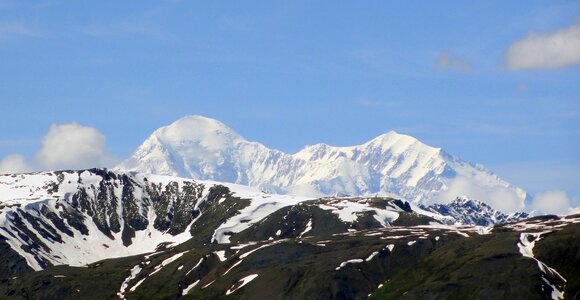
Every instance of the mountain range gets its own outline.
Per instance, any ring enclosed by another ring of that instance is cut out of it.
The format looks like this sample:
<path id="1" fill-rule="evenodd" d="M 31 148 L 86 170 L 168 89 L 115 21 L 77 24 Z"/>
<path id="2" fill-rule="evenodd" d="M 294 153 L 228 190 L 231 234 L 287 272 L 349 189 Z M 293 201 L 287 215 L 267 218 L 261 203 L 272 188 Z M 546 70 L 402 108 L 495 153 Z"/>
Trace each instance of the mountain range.
<path id="1" fill-rule="evenodd" d="M 256 187 L 270 193 L 320 197 L 334 195 L 367 196 L 371 195 L 394 196 L 420 204 L 427 205 L 437 202 L 448 202 L 466 193 L 469 198 L 474 198 L 487 203 L 496 209 L 511 212 L 523 209 L 528 196 L 524 190 L 511 185 L 480 165 L 468 163 L 440 149 L 429 146 L 410 136 L 390 131 L 361 145 L 345 147 L 336 147 L 323 144 L 310 145 L 294 154 L 288 154 L 278 150 L 268 148 L 262 144 L 248 141 L 219 121 L 201 116 L 187 116 L 157 130 L 141 144 L 131 156 L 116 167 L 117 169 L 137 172 L 234 183 Z"/>
<path id="2" fill-rule="evenodd" d="M 235 184 L 103 169 L 0 175 L 0 296 L 12 299 L 205 299 L 237 298 L 244 299 L 371 299 L 464 298 L 482 299 L 516 297 L 530 299 L 561 299 L 566 295 L 573 299 L 580 295 L 580 278 L 576 266 L 580 261 L 576 253 L 580 246 L 580 215 L 564 217 L 548 216 L 518 221 L 522 215 L 505 216 L 481 202 L 460 198 L 445 206 L 437 205 L 422 208 L 409 201 L 386 197 L 337 196 L 314 198 L 268 194 L 258 189 Z M 508 221 L 513 223 L 480 226 L 460 224 L 466 220 L 479 224 Z"/>
<path id="3" fill-rule="evenodd" d="M 496 208 L 511 194 L 522 206 L 528 195 L 522 190 L 512 186 L 481 166 L 468 163 L 406 135 L 389 132 L 359 146 L 333 147 L 322 144 L 307 147 L 295 154 L 287 154 L 244 139 L 222 123 L 202 116 L 189 116 L 157 130 L 126 160 L 114 169 L 100 168 L 0 175 L 0 298 L 17 299 L 416 299 L 576 299 L 580 296 L 579 249 L 580 215 L 531 217 L 523 212 L 502 212 Z M 478 192 L 479 200 L 457 194 L 456 182 Z"/>
<path id="4" fill-rule="evenodd" d="M 75 171 L 60 171 L 31 174 L 0 175 L 0 234 L 14 251 L 26 260 L 27 265 L 37 271 L 52 265 L 62 265 L 81 266 L 104 259 L 127 256 L 154 251 L 160 244 L 177 245 L 193 237 L 187 231 L 213 202 L 221 203 L 226 196 L 224 189 L 258 204 L 251 205 L 251 213 L 246 217 L 241 210 L 238 217 L 223 224 L 229 233 L 241 230 L 283 207 L 300 203 L 314 198 L 267 194 L 259 190 L 240 185 L 156 175 L 148 175 L 100 169 Z M 354 222 L 362 212 L 374 214 L 374 219 L 383 227 L 388 227 L 398 216 L 398 211 L 412 212 L 434 219 L 439 223 L 453 225 L 477 225 L 486 226 L 520 220 L 526 216 L 518 215 L 505 215 L 480 202 L 466 199 L 459 199 L 447 205 L 438 205 L 421 208 L 405 201 L 394 202 L 396 206 L 389 206 L 383 210 L 358 203 L 351 205 L 349 197 L 340 197 L 341 204 L 324 203 L 323 209 L 334 211 L 343 222 Z M 228 242 L 230 238 L 219 229 L 212 237 L 212 241 Z"/>

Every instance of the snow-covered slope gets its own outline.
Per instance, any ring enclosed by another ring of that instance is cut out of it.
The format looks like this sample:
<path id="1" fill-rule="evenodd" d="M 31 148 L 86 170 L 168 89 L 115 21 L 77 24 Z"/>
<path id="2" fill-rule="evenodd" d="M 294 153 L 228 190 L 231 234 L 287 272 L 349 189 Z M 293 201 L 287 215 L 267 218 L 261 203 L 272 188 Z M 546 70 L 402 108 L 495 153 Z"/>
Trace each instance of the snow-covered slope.
<path id="1" fill-rule="evenodd" d="M 282 206 L 295 204 L 308 198 L 279 195 L 267 195 L 255 189 L 237 185 L 164 176 L 136 174 L 100 169 L 62 171 L 26 174 L 0 175 L 0 240 L 5 240 L 15 252 L 26 259 L 27 264 L 36 271 L 50 265 L 61 265 L 83 266 L 103 259 L 128 256 L 154 251 L 161 245 L 176 245 L 193 238 L 190 229 L 195 220 L 213 206 L 221 204 L 231 192 L 237 197 L 251 199 L 252 207 L 271 202 L 280 204 L 260 210 L 261 215 L 241 214 L 246 217 L 245 221 L 230 228 L 229 232 L 241 231 Z"/>
<path id="2" fill-rule="evenodd" d="M 331 225 L 326 234 L 343 232 L 347 230 L 391 227 L 404 213 L 403 222 L 437 222 L 451 225 L 454 219 L 422 209 L 406 201 L 384 198 L 332 197 L 318 199 L 286 195 L 271 195 L 254 188 L 228 183 L 195 180 L 176 177 L 99 169 L 60 171 L 24 174 L 0 175 L 0 247 L 4 242 L 17 254 L 25 259 L 28 266 L 37 271 L 51 265 L 61 265 L 82 266 L 105 259 L 130 256 L 155 251 L 160 248 L 175 246 L 194 239 L 200 244 L 217 243 L 226 243 L 254 225 L 266 227 L 256 232 L 262 233 L 284 229 L 271 237 L 281 238 L 306 235 L 313 227 L 320 233 L 320 222 Z M 280 211 L 290 216 L 278 217 L 279 223 L 267 225 L 263 221 Z"/>
<path id="3" fill-rule="evenodd" d="M 483 201 L 498 209 L 510 212 L 523 208 L 526 194 L 523 190 L 512 186 L 480 165 L 473 165 L 448 154 L 441 149 L 426 145 L 412 137 L 391 131 L 361 145 L 346 147 L 335 147 L 324 144 L 311 145 L 294 154 L 288 154 L 265 146 L 256 142 L 249 142 L 221 122 L 201 116 L 188 116 L 157 130 L 127 159 L 119 165 L 118 169 L 147 173 L 223 181 L 258 187 L 271 193 L 317 196 L 340 194 L 351 195 L 392 195 L 411 200 L 418 204 L 429 204 L 439 201 L 450 201 L 463 194 Z"/>

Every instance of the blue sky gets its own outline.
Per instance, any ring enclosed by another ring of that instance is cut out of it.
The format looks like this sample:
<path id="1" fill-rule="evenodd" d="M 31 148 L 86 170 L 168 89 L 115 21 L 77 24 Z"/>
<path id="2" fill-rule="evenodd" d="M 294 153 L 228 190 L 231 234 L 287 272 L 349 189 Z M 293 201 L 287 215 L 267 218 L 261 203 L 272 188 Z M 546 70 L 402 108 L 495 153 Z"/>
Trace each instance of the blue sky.
<path id="1" fill-rule="evenodd" d="M 0 1 L 0 158 L 17 153 L 32 161 L 51 125 L 75 122 L 95 129 L 106 138 L 105 151 L 117 160 L 126 157 L 155 129 L 188 114 L 206 115 L 226 123 L 248 139 L 291 153 L 308 144 L 323 142 L 333 145 L 357 145 L 391 129 L 405 133 L 473 162 L 482 163 L 508 181 L 534 193 L 550 190 L 564 190 L 574 205 L 580 205 L 580 65 L 574 50 L 580 18 L 580 1 L 406 1 L 400 3 L 381 1 L 351 2 L 326 1 L 248 2 L 215 3 L 186 1 Z M 543 46 L 562 36 L 568 39 L 561 64 L 546 54 Z"/>

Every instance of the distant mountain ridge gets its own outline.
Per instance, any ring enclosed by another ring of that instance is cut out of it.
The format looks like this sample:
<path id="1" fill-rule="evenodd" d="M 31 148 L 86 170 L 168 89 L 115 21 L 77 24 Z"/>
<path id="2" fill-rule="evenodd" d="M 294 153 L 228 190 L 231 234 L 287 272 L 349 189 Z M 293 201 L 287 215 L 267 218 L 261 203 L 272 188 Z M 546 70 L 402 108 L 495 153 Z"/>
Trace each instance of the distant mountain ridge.
<path id="1" fill-rule="evenodd" d="M 452 202 L 445 204 L 437 203 L 424 208 L 425 210 L 453 218 L 456 224 L 483 226 L 492 226 L 498 224 L 516 222 L 528 218 L 528 214 L 524 212 L 517 212 L 510 214 L 505 214 L 492 208 L 488 205 L 480 201 L 468 199 L 467 197 L 459 197 Z"/>
<path id="2" fill-rule="evenodd" d="M 496 190 L 507 192 L 513 199 L 517 199 L 517 209 L 523 209 L 527 194 L 522 189 L 514 187 L 480 165 L 471 164 L 449 154 L 441 149 L 426 145 L 412 137 L 391 131 L 379 136 L 364 144 L 348 147 L 335 147 L 324 144 L 311 145 L 294 154 L 288 154 L 245 139 L 224 124 L 216 120 L 200 116 L 188 116 L 155 131 L 131 156 L 115 168 L 147 173 L 235 183 L 257 187 L 271 193 L 317 196 L 341 194 L 357 196 L 362 195 L 392 195 L 410 200 L 417 204 L 427 205 L 444 200 L 449 201 L 461 195 L 451 195 L 449 199 L 438 199 L 442 194 L 450 189 L 455 180 L 461 180 L 481 191 L 477 198 L 499 209 L 503 209 L 501 200 L 493 196 Z"/>

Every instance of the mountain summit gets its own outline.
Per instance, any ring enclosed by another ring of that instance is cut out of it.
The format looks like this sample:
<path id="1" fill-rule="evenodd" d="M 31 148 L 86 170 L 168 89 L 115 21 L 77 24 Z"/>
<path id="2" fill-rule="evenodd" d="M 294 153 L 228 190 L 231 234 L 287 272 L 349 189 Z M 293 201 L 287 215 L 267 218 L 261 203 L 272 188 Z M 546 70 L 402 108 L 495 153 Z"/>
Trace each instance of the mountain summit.
<path id="1" fill-rule="evenodd" d="M 336 147 L 324 144 L 309 145 L 295 154 L 288 154 L 245 139 L 223 123 L 203 116 L 187 116 L 157 130 L 127 159 L 117 166 L 118 169 L 148 173 L 229 182 L 257 187 L 272 193 L 317 196 L 340 194 L 349 195 L 395 195 L 412 201 L 418 204 L 429 204 L 442 201 L 447 202 L 465 194 L 471 198 L 480 200 L 499 210 L 510 212 L 523 208 L 527 194 L 522 189 L 514 187 L 480 165 L 471 164 L 445 152 L 440 148 L 431 147 L 410 136 L 391 131 L 381 135 L 362 145 L 343 147 Z"/>

